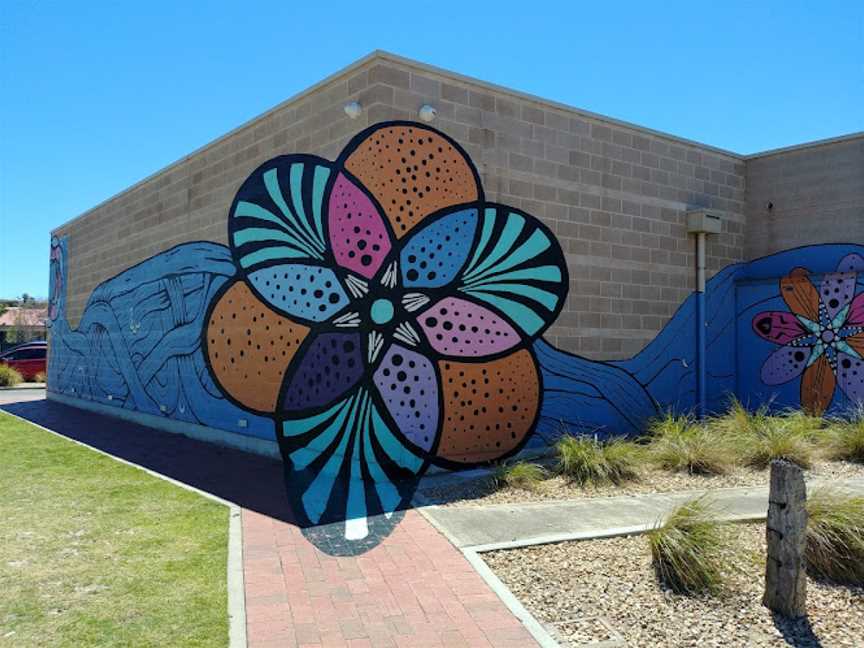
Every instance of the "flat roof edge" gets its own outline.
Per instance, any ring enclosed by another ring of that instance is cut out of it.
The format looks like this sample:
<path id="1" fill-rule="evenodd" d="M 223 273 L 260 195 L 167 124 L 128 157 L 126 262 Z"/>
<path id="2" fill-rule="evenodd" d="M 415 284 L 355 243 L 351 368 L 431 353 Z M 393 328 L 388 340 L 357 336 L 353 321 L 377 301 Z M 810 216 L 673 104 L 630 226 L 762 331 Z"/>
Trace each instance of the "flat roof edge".
<path id="1" fill-rule="evenodd" d="M 817 140 L 789 146 L 772 149 L 744 156 L 744 160 L 750 160 L 805 149 L 845 142 L 860 139 L 864 139 L 864 131 L 860 131 L 834 137 Z"/>
<path id="2" fill-rule="evenodd" d="M 636 123 L 618 119 L 590 111 L 574 106 L 510 88 L 473 77 L 404 57 L 382 50 L 377 50 L 369 56 L 374 56 L 420 70 L 451 77 L 455 80 L 476 85 L 521 99 L 535 102 L 550 107 L 574 113 L 581 116 L 600 121 L 616 126 L 639 130 L 647 134 L 662 138 L 690 146 L 695 146 L 705 150 L 741 160 L 745 158 L 742 154 L 687 138 L 650 128 Z"/>
<path id="3" fill-rule="evenodd" d="M 472 85 L 550 108 L 557 109 L 614 126 L 636 130 L 642 133 L 731 158 L 744 162 L 762 157 L 808 148 L 832 144 L 864 137 L 864 131 L 816 141 L 745 155 L 647 127 L 639 124 L 618 119 L 472 77 L 382 50 L 376 49 L 350 64 L 282 101 L 271 108 L 197 148 L 171 163 L 159 169 L 103 200 L 74 217 L 51 229 L 52 235 L 82 219 L 111 202 L 137 189 L 146 183 L 184 163 L 229 138 L 254 126 L 274 113 L 377 60 L 388 61 L 401 66 L 446 77 L 458 82 Z"/>

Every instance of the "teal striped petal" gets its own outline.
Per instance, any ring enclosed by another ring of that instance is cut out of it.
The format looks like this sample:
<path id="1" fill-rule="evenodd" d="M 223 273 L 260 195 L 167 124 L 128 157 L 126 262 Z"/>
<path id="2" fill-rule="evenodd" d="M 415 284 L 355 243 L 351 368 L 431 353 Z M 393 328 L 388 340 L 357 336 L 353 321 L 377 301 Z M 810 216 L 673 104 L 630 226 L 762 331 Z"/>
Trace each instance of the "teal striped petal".
<path id="1" fill-rule="evenodd" d="M 505 260 L 491 268 L 477 274 L 470 281 L 475 282 L 491 274 L 497 275 L 538 256 L 543 252 L 550 247 L 551 243 L 548 237 L 541 231 L 537 230 L 531 234 L 528 240 L 509 255 Z"/>
<path id="2" fill-rule="evenodd" d="M 322 166 L 316 166 L 314 173 L 313 184 L 312 204 L 313 212 L 313 218 L 319 238 L 324 241 L 322 207 L 324 199 L 324 192 L 331 172 L 329 168 Z"/>
<path id="3" fill-rule="evenodd" d="M 465 274 L 465 279 L 468 280 L 477 275 L 496 263 L 502 256 L 509 252 L 518 236 L 522 231 L 525 221 L 523 217 L 514 213 L 509 213 L 503 231 L 491 252 L 474 270 L 470 271 Z"/>
<path id="4" fill-rule="evenodd" d="M 255 252 L 245 255 L 240 258 L 240 263 L 243 268 L 249 268 L 264 262 L 280 259 L 303 259 L 307 258 L 306 254 L 300 252 L 293 247 L 283 246 L 272 246 L 260 249 Z"/>
<path id="5" fill-rule="evenodd" d="M 485 208 L 483 214 L 483 223 L 480 240 L 478 242 L 471 260 L 466 268 L 465 272 L 471 272 L 477 265 L 480 260 L 492 234 L 495 223 L 495 218 L 496 210 L 493 208 Z"/>
<path id="6" fill-rule="evenodd" d="M 343 523 L 346 540 L 361 540 L 368 534 L 367 516 L 394 513 L 409 497 L 413 487 L 405 480 L 418 475 L 427 464 L 397 439 L 380 415 L 370 392 L 361 387 L 356 393 L 316 414 L 282 422 L 280 444 L 287 461 L 286 485 L 296 511 L 311 524 Z"/>
<path id="7" fill-rule="evenodd" d="M 505 281 L 522 281 L 527 280 L 544 281 L 552 283 L 560 283 L 562 279 L 560 267 L 547 265 L 524 270 L 518 270 L 496 275 L 485 279 L 476 281 L 465 285 L 472 287 L 477 287 L 493 283 Z"/>
<path id="8" fill-rule="evenodd" d="M 550 325 L 564 301 L 568 287 L 566 264 L 563 253 L 555 238 L 536 218 L 505 206 L 496 205 L 483 207 L 479 236 L 466 267 L 458 279 L 456 289 L 477 302 L 485 302 L 525 335 L 532 336 L 538 335 Z"/>
<path id="9" fill-rule="evenodd" d="M 243 268 L 251 268 L 281 259 L 324 261 L 326 249 L 323 220 L 326 216 L 324 202 L 331 170 L 329 162 L 312 156 L 295 155 L 276 158 L 265 164 L 250 175 L 238 191 L 233 211 L 229 220 L 229 241 Z M 284 246 L 273 246 L 274 241 L 288 244 Z"/>
<path id="10" fill-rule="evenodd" d="M 554 310 L 558 301 L 557 295 L 548 291 L 540 289 L 530 285 L 519 284 L 515 283 L 495 284 L 490 283 L 482 286 L 482 291 L 498 293 L 510 293 L 523 296 L 531 299 L 539 303 L 545 307 L 550 311 Z M 466 289 L 466 292 L 471 292 L 471 289 Z"/>

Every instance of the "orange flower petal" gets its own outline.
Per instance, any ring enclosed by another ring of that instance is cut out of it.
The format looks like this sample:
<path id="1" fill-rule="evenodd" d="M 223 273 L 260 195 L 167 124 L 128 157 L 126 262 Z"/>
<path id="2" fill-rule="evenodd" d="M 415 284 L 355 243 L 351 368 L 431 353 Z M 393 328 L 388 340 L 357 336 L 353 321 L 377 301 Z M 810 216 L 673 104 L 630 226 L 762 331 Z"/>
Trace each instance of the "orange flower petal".
<path id="1" fill-rule="evenodd" d="M 359 142 L 349 144 L 347 157 L 344 162 L 345 168 L 357 178 L 376 199 L 383 209 L 397 238 L 404 236 L 425 217 L 445 207 L 474 201 L 479 198 L 480 190 L 473 165 L 458 145 L 434 130 L 417 125 L 385 125 L 363 135 Z"/>
<path id="2" fill-rule="evenodd" d="M 804 268 L 795 268 L 790 274 L 780 280 L 781 295 L 791 311 L 812 321 L 818 321 L 819 297 L 818 292 L 809 279 L 809 272 Z"/>
<path id="3" fill-rule="evenodd" d="M 244 281 L 236 281 L 219 299 L 210 314 L 206 336 L 207 355 L 213 375 L 222 389 L 234 400 L 255 411 L 269 413 L 275 410 L 285 372 L 308 332 L 308 328 L 274 312 L 256 297 Z"/>
<path id="4" fill-rule="evenodd" d="M 832 402 L 836 384 L 836 378 L 824 354 L 805 370 L 801 381 L 800 396 L 801 404 L 807 412 L 818 415 L 824 412 Z"/>
<path id="5" fill-rule="evenodd" d="M 531 429 L 537 417 L 540 399 L 538 371 L 532 354 L 524 349 L 494 361 L 477 363 L 442 361 L 438 363 L 441 377 L 443 412 L 442 432 L 437 451 L 437 457 L 446 461 L 464 464 L 487 462 L 500 458 L 518 447 Z"/>
<path id="6" fill-rule="evenodd" d="M 853 335 L 846 338 L 845 341 L 851 347 L 860 355 L 864 358 L 864 333 L 860 333 Z"/>

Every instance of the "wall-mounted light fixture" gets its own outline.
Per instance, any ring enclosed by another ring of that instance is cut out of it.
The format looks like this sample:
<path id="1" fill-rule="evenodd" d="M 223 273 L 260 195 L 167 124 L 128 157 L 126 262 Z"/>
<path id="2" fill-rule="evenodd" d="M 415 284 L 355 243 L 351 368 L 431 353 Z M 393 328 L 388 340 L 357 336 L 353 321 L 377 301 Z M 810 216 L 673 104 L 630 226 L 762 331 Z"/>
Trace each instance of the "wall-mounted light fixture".
<path id="1" fill-rule="evenodd" d="M 423 121 L 428 123 L 432 121 L 436 118 L 437 114 L 437 109 L 429 104 L 424 104 L 419 110 L 419 118 Z"/>
<path id="2" fill-rule="evenodd" d="M 352 119 L 355 119 L 361 115 L 362 111 L 362 107 L 360 103 L 356 101 L 351 101 L 344 106 L 344 111 L 347 116 Z"/>

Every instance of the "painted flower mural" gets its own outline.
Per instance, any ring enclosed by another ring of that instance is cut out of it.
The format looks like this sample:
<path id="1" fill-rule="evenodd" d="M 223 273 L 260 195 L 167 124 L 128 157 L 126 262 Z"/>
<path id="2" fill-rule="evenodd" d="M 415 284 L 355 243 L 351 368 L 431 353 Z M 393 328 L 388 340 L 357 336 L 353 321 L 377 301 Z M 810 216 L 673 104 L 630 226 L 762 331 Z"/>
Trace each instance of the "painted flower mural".
<path id="1" fill-rule="evenodd" d="M 824 275 L 818 287 L 811 281 L 809 270 L 797 267 L 780 281 L 780 292 L 790 311 L 765 311 L 755 316 L 752 322 L 753 330 L 766 340 L 781 345 L 765 362 L 761 371 L 762 382 L 769 385 L 779 385 L 801 377 L 800 400 L 802 407 L 813 412 L 824 412 L 831 405 L 837 386 L 852 402 L 864 401 L 864 292 L 857 294 L 859 272 L 864 271 L 864 258 L 857 254 L 849 254 L 841 260 L 835 272 Z"/>
<path id="2" fill-rule="evenodd" d="M 531 344 L 554 321 L 565 300 L 569 280 L 562 252 L 553 235 L 537 219 L 514 208 L 486 202 L 476 168 L 459 145 L 442 133 L 414 122 L 377 124 L 356 136 L 334 163 L 311 155 L 285 155 L 268 161 L 253 172 L 240 188 L 229 211 L 229 241 L 238 273 L 213 302 L 202 337 L 211 372 L 224 393 L 240 406 L 274 418 L 293 507 L 301 522 L 310 525 L 344 521 L 344 537 L 359 541 L 370 535 L 369 516 L 398 510 L 411 496 L 417 480 L 432 463 L 453 469 L 493 461 L 518 451 L 538 421 L 543 382 Z"/>

